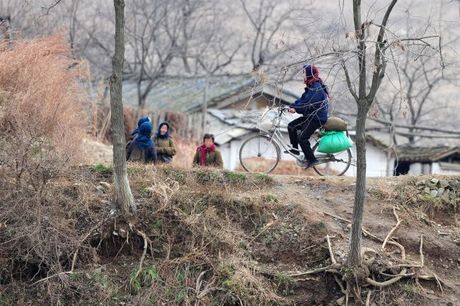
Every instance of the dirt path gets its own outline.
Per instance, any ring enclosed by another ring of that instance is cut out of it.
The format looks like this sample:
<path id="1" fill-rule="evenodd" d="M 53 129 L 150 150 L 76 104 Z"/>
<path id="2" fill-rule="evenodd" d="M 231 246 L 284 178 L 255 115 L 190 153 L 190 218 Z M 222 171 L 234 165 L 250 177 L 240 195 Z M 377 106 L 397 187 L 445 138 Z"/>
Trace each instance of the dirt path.
<path id="1" fill-rule="evenodd" d="M 309 219 L 313 222 L 321 221 L 325 224 L 329 235 L 333 237 L 332 243 L 337 256 L 344 256 L 346 252 L 350 225 L 329 215 L 335 215 L 351 221 L 354 199 L 354 178 L 342 177 L 323 178 L 319 177 L 307 177 L 275 176 L 277 184 L 272 191 L 283 203 L 301 205 Z M 428 224 L 416 216 L 414 212 L 398 206 L 397 214 L 403 220 L 400 226 L 392 236 L 405 247 L 408 260 L 420 262 L 419 250 L 421 234 L 423 235 L 424 243 L 423 249 L 426 267 L 433 271 L 452 288 L 452 295 L 447 299 L 454 305 L 460 305 L 460 228 L 457 224 L 443 225 L 433 222 Z M 393 178 L 369 178 L 367 186 L 368 195 L 364 213 L 364 227 L 383 240 L 396 223 L 393 211 L 394 204 L 391 196 L 394 187 L 407 181 L 408 177 L 395 177 Z M 381 245 L 372 240 L 365 238 L 362 245 L 380 251 Z M 426 293 L 431 296 L 434 302 L 438 297 L 433 289 L 428 289 Z"/>

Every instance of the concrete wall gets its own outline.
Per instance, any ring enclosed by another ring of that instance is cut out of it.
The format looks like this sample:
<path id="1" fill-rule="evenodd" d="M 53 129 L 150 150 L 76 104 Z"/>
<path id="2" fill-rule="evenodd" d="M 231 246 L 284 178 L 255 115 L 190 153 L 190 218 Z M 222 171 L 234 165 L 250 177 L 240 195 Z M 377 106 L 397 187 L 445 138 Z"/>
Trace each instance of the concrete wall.
<path id="1" fill-rule="evenodd" d="M 453 169 L 449 169 L 449 167 L 447 164 L 445 167 L 441 167 L 439 162 L 433 162 L 431 163 L 414 163 L 410 164 L 410 169 L 408 175 L 419 175 L 423 174 L 427 175 L 431 174 L 446 175 L 460 175 L 460 170 Z"/>
<path id="2" fill-rule="evenodd" d="M 391 176 L 393 172 L 392 170 L 394 162 L 392 158 L 387 162 L 387 157 L 385 152 L 380 149 L 369 143 L 368 142 L 366 149 L 366 176 L 371 177 Z M 356 176 L 356 147 L 355 144 L 352 148 L 352 159 L 353 163 L 349 170 L 344 174 L 347 176 Z"/>

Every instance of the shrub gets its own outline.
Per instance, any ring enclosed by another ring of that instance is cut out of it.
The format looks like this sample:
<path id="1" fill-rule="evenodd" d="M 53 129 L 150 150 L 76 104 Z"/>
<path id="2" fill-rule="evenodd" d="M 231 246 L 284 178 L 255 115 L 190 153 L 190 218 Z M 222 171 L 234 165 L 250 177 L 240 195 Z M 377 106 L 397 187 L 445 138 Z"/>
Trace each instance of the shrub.
<path id="1" fill-rule="evenodd" d="M 79 84 L 79 65 L 71 57 L 70 48 L 64 37 L 59 35 L 34 40 L 13 42 L 8 46 L 0 46 L 0 91 L 0 187 L 0 197 L 3 201 L 0 213 L 0 221 L 8 220 L 5 231 L 0 230 L 0 259 L 5 259 L 3 267 L 0 271 L 0 279 L 6 283 L 14 279 L 33 281 L 52 274 L 69 269 L 72 263 L 72 255 L 78 247 L 81 236 L 86 234 L 79 231 L 86 222 L 93 222 L 87 211 L 85 217 L 75 222 L 82 212 L 77 209 L 87 202 L 79 190 L 83 185 L 75 184 L 68 186 L 69 195 L 62 193 L 55 179 L 68 170 L 78 159 L 78 153 L 84 131 L 84 121 Z"/>
<path id="2" fill-rule="evenodd" d="M 0 165 L 6 172 L 13 173 L 18 186 L 25 178 L 28 183 L 36 188 L 58 173 L 72 162 L 78 154 L 79 148 L 84 130 L 83 124 L 83 114 L 80 99 L 78 80 L 80 74 L 71 55 L 69 45 L 61 35 L 55 35 L 50 37 L 28 41 L 17 41 L 9 48 L 0 53 L 0 145 L 2 149 L 0 155 Z"/>

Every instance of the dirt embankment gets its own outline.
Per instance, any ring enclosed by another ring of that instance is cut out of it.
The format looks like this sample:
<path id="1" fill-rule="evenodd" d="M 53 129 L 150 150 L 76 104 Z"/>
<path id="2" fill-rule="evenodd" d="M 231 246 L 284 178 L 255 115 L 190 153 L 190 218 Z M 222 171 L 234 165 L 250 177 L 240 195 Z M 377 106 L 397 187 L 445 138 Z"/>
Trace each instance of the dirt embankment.
<path id="1" fill-rule="evenodd" d="M 189 170 L 167 167 L 154 167 L 129 166 L 130 180 L 138 206 L 136 216 L 129 219 L 113 216 L 110 205 L 111 167 L 99 166 L 76 168 L 73 174 L 55 181 L 34 200 L 34 190 L 4 191 L 5 207 L 0 224 L 0 304 L 49 304 L 72 305 L 82 304 L 119 305 L 332 305 L 344 303 L 343 294 L 334 274 L 326 271 L 305 275 L 300 273 L 331 265 L 331 256 L 325 236 L 330 236 L 331 249 L 337 262 L 345 261 L 354 196 L 354 182 L 352 178 L 332 178 L 250 175 L 225 171 Z M 358 295 L 364 304 L 368 295 L 370 305 L 457 305 L 460 301 L 460 227 L 457 220 L 458 206 L 446 205 L 421 193 L 416 183 L 429 178 L 400 177 L 368 180 L 364 227 L 368 234 L 363 239 L 363 248 L 382 254 L 372 255 L 379 260 L 393 260 L 395 265 L 401 263 L 401 249 L 395 243 L 403 246 L 408 263 L 424 263 L 422 268 L 409 267 L 403 279 L 393 285 L 380 288 L 366 285 Z M 15 201 L 26 197 L 31 208 L 41 204 L 46 214 L 28 215 L 27 222 L 21 222 L 21 209 L 14 209 Z M 382 243 L 396 223 L 396 214 L 401 222 L 389 239 L 394 243 L 382 249 Z M 382 283 L 391 275 L 374 280 Z M 350 297 L 350 304 L 358 302 Z"/>

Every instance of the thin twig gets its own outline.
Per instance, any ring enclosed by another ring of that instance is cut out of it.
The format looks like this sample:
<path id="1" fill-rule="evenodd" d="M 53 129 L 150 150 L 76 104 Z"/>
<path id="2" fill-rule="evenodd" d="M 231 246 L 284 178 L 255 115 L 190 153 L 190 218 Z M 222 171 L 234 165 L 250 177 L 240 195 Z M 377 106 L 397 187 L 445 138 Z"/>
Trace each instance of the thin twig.
<path id="1" fill-rule="evenodd" d="M 277 223 L 278 223 L 278 220 L 275 220 L 275 221 L 267 223 L 261 231 L 248 242 L 248 246 L 249 245 L 253 242 L 262 234 L 272 226 Z"/>
<path id="2" fill-rule="evenodd" d="M 341 292 L 345 295 L 346 295 L 346 291 L 341 281 L 339 280 L 337 275 L 334 275 L 334 278 L 336 282 L 339 286 L 341 290 Z"/>
<path id="3" fill-rule="evenodd" d="M 83 242 L 90 236 L 92 232 L 102 225 L 102 224 L 105 220 L 106 219 L 102 219 L 97 225 L 90 229 L 90 230 L 80 241 L 78 246 L 73 256 L 71 268 L 69 272 L 73 273 L 75 265 L 79 250 Z"/>
<path id="4" fill-rule="evenodd" d="M 423 245 L 423 233 L 420 238 L 420 246 L 419 250 L 420 254 L 420 259 L 421 263 L 420 266 L 422 267 L 424 266 L 424 262 Z"/>
<path id="5" fill-rule="evenodd" d="M 135 275 L 134 278 L 131 279 L 135 280 L 138 277 L 142 270 L 142 268 L 145 257 L 148 247 L 147 237 L 146 237 L 145 233 L 142 232 L 138 230 L 136 230 L 137 234 L 138 234 L 143 237 L 144 243 L 144 248 L 140 261 L 138 270 Z"/>
<path id="6" fill-rule="evenodd" d="M 340 267 L 339 266 L 338 264 L 331 264 L 331 265 L 324 267 L 322 267 L 304 272 L 289 274 L 288 276 L 292 277 L 301 276 L 307 275 L 314 274 L 326 271 L 330 271 L 333 272 L 335 268 L 336 269 Z"/>
<path id="7" fill-rule="evenodd" d="M 41 7 L 44 9 L 46 9 L 46 13 L 44 14 L 48 15 L 52 9 L 58 5 L 62 0 L 56 0 L 55 3 L 50 5 L 51 6 L 45 7 Z"/>
<path id="8" fill-rule="evenodd" d="M 401 264 L 390 266 L 393 267 L 405 267 L 420 268 L 424 267 L 424 263 L 423 244 L 423 235 L 421 235 L 420 242 L 420 246 L 419 250 L 420 254 L 420 264 L 412 264 L 414 263 L 406 264 Z M 402 245 L 399 244 L 395 242 L 389 241 L 389 243 L 391 242 L 398 245 L 402 248 L 403 248 Z M 404 256 L 401 257 L 403 257 L 402 260 L 405 261 L 405 253 L 404 251 Z"/>
<path id="9" fill-rule="evenodd" d="M 334 255 L 331 244 L 330 239 L 328 234 L 327 233 L 326 237 L 328 245 L 329 253 L 331 258 L 332 264 L 336 264 L 337 262 L 334 256 Z"/>
<path id="10" fill-rule="evenodd" d="M 372 290 L 369 290 L 367 296 L 366 300 L 366 304 L 364 305 L 369 306 L 370 306 L 370 302 L 371 298 Z"/>
<path id="11" fill-rule="evenodd" d="M 399 226 L 401 222 L 398 215 L 397 215 L 395 207 L 393 207 L 393 213 L 397 221 L 396 225 L 392 228 L 384 240 L 384 241 L 381 248 L 384 250 L 386 245 L 388 241 Z"/>
<path id="12" fill-rule="evenodd" d="M 62 272 L 60 272 L 47 277 L 39 280 L 31 284 L 30 286 L 33 286 L 37 284 L 45 281 L 55 277 L 58 276 L 68 274 L 78 273 L 80 272 L 64 271 Z"/>

